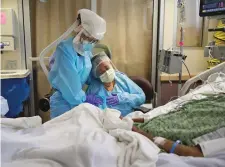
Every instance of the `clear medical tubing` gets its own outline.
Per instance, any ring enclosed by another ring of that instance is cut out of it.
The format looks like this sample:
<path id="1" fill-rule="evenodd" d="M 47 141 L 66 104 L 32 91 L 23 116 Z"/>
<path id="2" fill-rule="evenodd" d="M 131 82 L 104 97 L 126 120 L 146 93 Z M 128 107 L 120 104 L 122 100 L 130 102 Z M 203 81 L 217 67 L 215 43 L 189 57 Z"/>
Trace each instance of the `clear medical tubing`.
<path id="1" fill-rule="evenodd" d="M 48 74 L 49 72 L 44 62 L 44 58 L 47 52 L 49 52 L 52 48 L 56 46 L 63 40 L 68 36 L 69 36 L 71 32 L 72 32 L 78 27 L 79 21 L 75 21 L 70 28 L 57 39 L 49 45 L 44 49 L 42 51 L 39 56 L 40 57 L 39 62 L 40 60 L 40 64 L 47 78 L 48 76 Z"/>

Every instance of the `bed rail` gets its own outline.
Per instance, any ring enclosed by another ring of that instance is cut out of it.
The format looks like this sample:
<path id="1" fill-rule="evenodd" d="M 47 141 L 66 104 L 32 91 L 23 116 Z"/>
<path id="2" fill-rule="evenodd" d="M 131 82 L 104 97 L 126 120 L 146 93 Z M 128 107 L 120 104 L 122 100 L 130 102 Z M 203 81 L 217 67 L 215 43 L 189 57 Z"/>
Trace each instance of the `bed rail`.
<path id="1" fill-rule="evenodd" d="M 200 80 L 207 80 L 208 77 L 212 74 L 217 72 L 221 72 L 221 71 L 225 73 L 225 62 L 222 63 L 214 67 L 199 74 L 185 82 L 185 83 L 182 88 L 180 92 L 180 96 L 182 96 L 186 94 L 189 89 L 190 86 L 194 83 Z"/>

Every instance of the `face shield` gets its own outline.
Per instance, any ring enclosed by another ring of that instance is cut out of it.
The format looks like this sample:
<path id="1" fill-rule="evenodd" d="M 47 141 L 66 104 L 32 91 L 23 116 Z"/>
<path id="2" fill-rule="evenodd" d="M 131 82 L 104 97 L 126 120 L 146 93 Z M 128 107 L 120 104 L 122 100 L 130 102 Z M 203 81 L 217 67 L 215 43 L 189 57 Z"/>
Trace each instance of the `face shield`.
<path id="1" fill-rule="evenodd" d="M 94 46 L 98 41 L 98 40 L 92 37 L 86 30 L 82 29 L 81 29 L 79 33 L 77 34 L 73 40 L 75 50 L 81 55 L 84 55 L 85 52 L 91 52 Z"/>
<path id="2" fill-rule="evenodd" d="M 78 11 L 78 14 L 80 14 L 81 20 L 81 24 L 83 28 L 89 35 L 97 40 L 99 40 L 103 39 L 104 35 L 106 31 L 106 24 L 105 20 L 98 15 L 94 12 L 87 9 L 82 9 Z"/>
<path id="3" fill-rule="evenodd" d="M 77 34 L 74 39 L 73 41 L 75 50 L 81 55 L 85 55 L 84 54 L 86 51 L 91 52 L 94 46 L 98 41 L 102 39 L 106 31 L 106 24 L 104 19 L 103 19 L 95 13 L 89 10 L 85 9 L 81 9 L 78 13 L 80 16 L 81 27 L 80 25 L 75 31 Z"/>
<path id="4" fill-rule="evenodd" d="M 45 67 L 44 59 L 45 55 L 62 41 L 70 35 L 73 31 L 81 33 L 79 38 L 78 36 L 77 38 L 79 39 L 73 40 L 81 41 L 85 44 L 90 43 L 92 44 L 95 43 L 103 38 L 106 31 L 106 23 L 104 19 L 99 16 L 95 13 L 87 9 L 82 9 L 78 11 L 78 17 L 76 21 L 77 22 L 74 22 L 70 28 L 57 39 L 49 45 L 41 52 L 39 56 L 40 58 L 40 64 L 46 76 L 48 77 L 48 70 L 46 66 Z M 86 45 L 84 49 L 89 49 L 93 46 L 87 45 Z M 82 34 L 81 32 L 82 30 Z"/>
<path id="5" fill-rule="evenodd" d="M 93 57 L 91 61 L 92 61 L 92 73 L 95 78 L 99 78 L 104 75 L 102 74 L 107 74 L 107 72 L 111 74 L 113 70 L 114 72 L 116 69 L 112 62 L 107 55 L 103 52 L 102 52 Z"/>

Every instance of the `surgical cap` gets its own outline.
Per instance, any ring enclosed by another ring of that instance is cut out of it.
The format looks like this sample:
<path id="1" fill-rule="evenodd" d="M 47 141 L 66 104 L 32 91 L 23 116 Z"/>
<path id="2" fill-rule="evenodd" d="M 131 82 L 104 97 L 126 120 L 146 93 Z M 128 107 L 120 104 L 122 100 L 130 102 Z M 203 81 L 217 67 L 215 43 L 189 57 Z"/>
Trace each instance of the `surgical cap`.
<path id="1" fill-rule="evenodd" d="M 107 56 L 105 52 L 101 52 L 99 53 L 95 56 L 93 57 L 91 61 L 92 63 L 92 73 L 95 78 L 99 78 L 100 74 L 98 72 L 98 68 L 101 63 L 105 62 L 109 62 L 109 63 L 111 67 L 112 68 L 113 68 L 112 63 L 108 56 Z"/>
<path id="2" fill-rule="evenodd" d="M 82 9 L 78 11 L 78 16 L 80 13 L 81 20 L 81 24 L 84 29 L 93 37 L 98 40 L 101 40 L 103 38 L 106 31 L 106 24 L 105 20 L 94 12 L 90 10 L 86 9 Z"/>

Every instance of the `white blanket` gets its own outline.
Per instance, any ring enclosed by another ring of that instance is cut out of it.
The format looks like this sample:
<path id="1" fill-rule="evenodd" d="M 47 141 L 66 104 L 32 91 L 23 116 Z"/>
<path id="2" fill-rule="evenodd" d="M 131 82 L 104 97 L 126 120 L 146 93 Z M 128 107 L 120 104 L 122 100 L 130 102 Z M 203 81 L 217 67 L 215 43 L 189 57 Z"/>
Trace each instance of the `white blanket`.
<path id="1" fill-rule="evenodd" d="M 221 73 L 215 73 L 210 76 L 204 85 L 202 85 L 194 90 L 191 91 L 187 94 L 173 101 L 169 102 L 163 106 L 158 107 L 145 114 L 139 111 L 131 113 L 126 117 L 137 118 L 144 118 L 145 122 L 146 121 L 150 120 L 160 115 L 163 115 L 168 113 L 172 111 L 177 107 L 191 100 L 196 99 L 196 100 L 205 98 L 206 96 L 203 94 L 212 94 L 225 93 L 225 74 Z"/>
<path id="2" fill-rule="evenodd" d="M 211 156 L 206 158 L 190 157 L 186 157 L 178 156 L 174 154 L 169 154 L 163 153 L 159 154 L 159 158 L 156 164 L 157 164 L 157 167 L 225 167 L 225 152 L 220 152 L 220 153 L 212 155 Z"/>
<path id="3" fill-rule="evenodd" d="M 8 167 L 47 167 L 49 166 L 60 167 L 129 167 L 127 166 L 136 167 L 154 167 L 157 161 L 159 149 L 148 139 L 141 135 L 134 132 L 130 131 L 133 123 L 131 119 L 120 120 L 119 115 L 116 110 L 105 112 L 89 104 L 83 104 L 68 112 L 40 126 L 40 118 L 36 117 L 27 119 L 21 118 L 13 120 L 5 118 L 2 118 L 2 135 L 1 142 L 2 146 L 1 151 L 2 165 Z M 118 127 L 123 127 L 123 129 L 118 129 Z"/>

